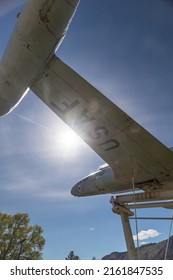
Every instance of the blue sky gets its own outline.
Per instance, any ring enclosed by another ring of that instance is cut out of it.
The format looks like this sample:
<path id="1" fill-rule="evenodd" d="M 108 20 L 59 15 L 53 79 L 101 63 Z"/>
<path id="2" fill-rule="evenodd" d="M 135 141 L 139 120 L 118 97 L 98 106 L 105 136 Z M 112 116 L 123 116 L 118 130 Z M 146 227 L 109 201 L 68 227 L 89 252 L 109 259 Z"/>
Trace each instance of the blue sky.
<path id="1" fill-rule="evenodd" d="M 46 240 L 44 259 L 64 259 L 72 249 L 83 259 L 90 259 L 94 256 L 99 259 L 113 251 L 124 251 L 126 248 L 120 218 L 112 213 L 109 201 L 112 194 L 78 199 L 72 197 L 70 191 L 72 186 L 83 177 L 94 171 L 103 164 L 103 160 L 82 141 L 77 139 L 71 143 L 72 136 L 66 125 L 30 91 L 17 109 L 10 114 L 0 118 L 0 129 L 1 133 L 0 146 L 0 200 L 1 210 L 10 214 L 14 214 L 18 212 L 27 212 L 31 219 L 31 224 L 38 224 L 43 227 Z M 82 0 L 72 22 L 68 33 L 57 53 L 57 55 L 149 131 L 168 147 L 173 146 L 172 122 L 173 118 L 173 35 L 173 7 L 169 1 L 153 0 Z M 16 15 L 20 9 L 20 4 L 26 2 L 23 0 L 1 1 L 0 8 L 0 55 L 1 58 L 16 20 Z M 141 242 L 156 242 L 166 239 L 168 235 L 170 222 L 166 221 L 138 221 L 139 231 L 153 229 L 158 235 L 150 231 L 152 238 L 141 240 Z M 139 216 L 172 216 L 172 211 L 161 209 L 137 211 Z M 135 228 L 132 221 L 133 234 L 135 235 Z"/>

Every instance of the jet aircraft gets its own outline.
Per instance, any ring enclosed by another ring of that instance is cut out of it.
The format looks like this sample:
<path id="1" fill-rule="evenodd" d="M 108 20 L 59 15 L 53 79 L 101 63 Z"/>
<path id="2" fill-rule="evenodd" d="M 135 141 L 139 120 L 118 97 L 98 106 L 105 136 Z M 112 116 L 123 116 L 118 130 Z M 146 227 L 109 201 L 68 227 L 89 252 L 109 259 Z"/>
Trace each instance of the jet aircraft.
<path id="1" fill-rule="evenodd" d="M 108 165 L 100 168 L 97 172 L 81 180 L 72 190 L 72 194 L 76 196 L 94 195 L 108 193 L 115 193 L 128 191 L 132 189 L 132 180 L 135 187 L 149 192 L 155 190 L 160 191 L 165 190 L 172 192 L 173 174 L 173 152 L 164 145 L 123 111 L 61 60 L 55 55 L 55 51 L 59 48 L 68 30 L 71 21 L 79 4 L 79 0 L 61 0 L 57 1 L 45 0 L 27 0 L 21 12 L 17 16 L 17 22 L 4 54 L 0 63 L 0 115 L 2 116 L 12 111 L 19 103 L 30 89 L 52 110 L 78 134 Z"/>

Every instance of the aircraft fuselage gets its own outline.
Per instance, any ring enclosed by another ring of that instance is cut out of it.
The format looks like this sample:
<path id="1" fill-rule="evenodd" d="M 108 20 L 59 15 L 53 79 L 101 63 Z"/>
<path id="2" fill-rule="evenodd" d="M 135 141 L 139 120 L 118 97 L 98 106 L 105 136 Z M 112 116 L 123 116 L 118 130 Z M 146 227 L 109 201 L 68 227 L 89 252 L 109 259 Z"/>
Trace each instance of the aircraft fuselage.
<path id="1" fill-rule="evenodd" d="M 86 177 L 81 180 L 72 188 L 71 193 L 74 196 L 80 197 L 85 196 L 89 196 L 101 194 L 110 193 L 116 188 L 116 183 L 115 179 L 114 174 L 111 167 L 109 166 L 107 166 L 103 168 L 99 168 L 97 171 L 90 174 Z"/>
<path id="2" fill-rule="evenodd" d="M 72 195 L 77 197 L 81 197 L 97 195 L 113 193 L 117 194 L 122 192 L 124 193 L 129 192 L 135 189 L 150 190 L 172 190 L 172 186 L 173 182 L 172 179 L 163 181 L 164 182 L 160 183 L 154 178 L 150 180 L 141 182 L 136 181 L 134 185 L 132 181 L 128 184 L 124 184 L 116 178 L 116 174 L 114 173 L 112 169 L 109 165 L 105 164 L 106 165 L 101 166 L 97 171 L 90 174 L 78 182 L 72 187 L 71 192 Z M 173 152 L 173 146 L 169 149 Z"/>

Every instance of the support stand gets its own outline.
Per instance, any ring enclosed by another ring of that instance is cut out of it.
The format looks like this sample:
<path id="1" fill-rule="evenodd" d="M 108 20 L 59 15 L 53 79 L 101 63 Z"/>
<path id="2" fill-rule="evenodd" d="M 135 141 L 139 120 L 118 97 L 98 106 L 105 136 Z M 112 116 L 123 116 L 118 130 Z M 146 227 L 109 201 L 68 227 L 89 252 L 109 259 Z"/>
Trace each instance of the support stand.
<path id="1" fill-rule="evenodd" d="M 167 192 L 165 197 L 160 197 L 162 193 L 160 192 L 150 192 L 148 196 L 148 192 L 144 193 L 143 192 L 141 193 L 125 195 L 121 195 L 114 198 L 113 196 L 111 197 L 110 202 L 112 205 L 112 211 L 117 214 L 121 216 L 121 219 L 125 238 L 129 259 L 130 260 L 135 260 L 139 259 L 139 257 L 136 250 L 134 242 L 131 228 L 129 219 L 151 219 L 150 217 L 148 218 L 143 218 L 131 217 L 135 215 L 134 214 L 130 209 L 144 208 L 148 208 L 163 207 L 169 209 L 173 209 L 173 201 L 162 201 L 164 200 L 172 198 L 172 193 Z M 153 218 L 156 219 L 171 219 L 169 218 Z M 141 203 L 144 202 L 146 203 Z"/>
<path id="2" fill-rule="evenodd" d="M 124 206 L 120 205 L 116 203 L 113 197 L 112 197 L 110 201 L 112 204 L 113 205 L 112 210 L 115 213 L 121 216 L 121 219 L 123 227 L 126 243 L 128 254 L 130 260 L 136 260 L 138 259 L 136 251 L 134 242 L 132 233 L 130 224 L 129 217 L 134 215 L 135 214 Z"/>

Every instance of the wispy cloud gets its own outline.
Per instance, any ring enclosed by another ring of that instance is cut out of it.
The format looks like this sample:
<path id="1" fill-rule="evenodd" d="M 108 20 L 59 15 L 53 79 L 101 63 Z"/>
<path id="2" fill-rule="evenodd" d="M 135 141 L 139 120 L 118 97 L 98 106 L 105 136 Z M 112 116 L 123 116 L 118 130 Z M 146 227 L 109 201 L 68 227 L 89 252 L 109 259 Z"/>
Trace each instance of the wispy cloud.
<path id="1" fill-rule="evenodd" d="M 141 240 L 145 240 L 147 239 L 156 237 L 160 235 L 161 233 L 160 234 L 157 230 L 151 229 L 147 229 L 149 230 L 143 230 L 138 233 L 138 234 L 139 235 L 133 235 L 133 239 L 136 241 L 137 240 L 137 236 L 138 236 L 138 238 L 141 242 Z"/>
<path id="2" fill-rule="evenodd" d="M 71 200 L 71 198 L 70 191 L 64 191 L 61 189 L 56 188 L 58 189 L 56 190 L 48 190 L 38 194 L 38 196 L 43 198 L 59 201 L 59 200 L 64 201 Z"/>
<path id="3" fill-rule="evenodd" d="M 89 230 L 90 231 L 95 231 L 95 228 L 94 227 L 90 227 Z"/>

